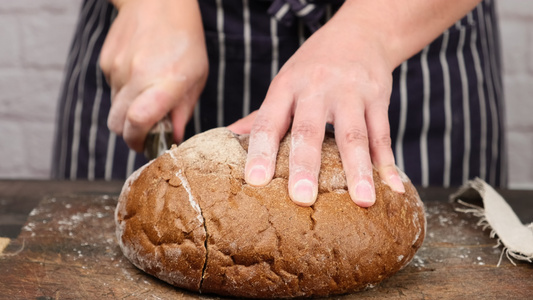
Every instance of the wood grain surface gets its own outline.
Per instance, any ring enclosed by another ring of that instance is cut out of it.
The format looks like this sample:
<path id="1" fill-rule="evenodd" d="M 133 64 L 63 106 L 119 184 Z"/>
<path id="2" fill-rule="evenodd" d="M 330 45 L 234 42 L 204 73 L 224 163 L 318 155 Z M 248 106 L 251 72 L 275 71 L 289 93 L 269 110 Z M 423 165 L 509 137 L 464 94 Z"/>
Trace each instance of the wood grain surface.
<path id="1" fill-rule="evenodd" d="M 123 256 L 117 244 L 115 235 L 114 212 L 118 194 L 116 185 L 102 188 L 92 185 L 92 192 L 87 192 L 87 188 L 71 188 L 68 192 L 48 193 L 30 213 L 18 237 L 11 242 L 0 257 L 0 298 L 5 299 L 221 299 L 215 296 L 198 294 L 177 289 L 138 270 Z M 515 266 L 504 257 L 500 266 L 496 266 L 500 258 L 501 248 L 494 248 L 496 241 L 490 238 L 488 229 L 484 231 L 476 225 L 478 218 L 453 210 L 456 205 L 437 199 L 430 199 L 431 193 L 421 192 L 426 208 L 428 223 L 426 240 L 414 259 L 406 268 L 373 289 L 355 294 L 333 297 L 337 299 L 358 299 L 362 298 L 393 299 L 531 299 L 533 292 L 533 264 L 520 262 Z"/>

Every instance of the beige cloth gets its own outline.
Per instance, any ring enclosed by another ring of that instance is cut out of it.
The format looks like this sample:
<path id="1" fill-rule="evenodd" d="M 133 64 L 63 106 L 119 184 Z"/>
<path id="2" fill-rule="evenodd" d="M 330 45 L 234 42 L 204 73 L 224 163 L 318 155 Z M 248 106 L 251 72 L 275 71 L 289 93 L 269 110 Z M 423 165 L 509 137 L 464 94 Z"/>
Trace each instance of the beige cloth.
<path id="1" fill-rule="evenodd" d="M 10 240 L 9 238 L 0 237 L 0 255 L 2 254 L 4 250 L 7 246 L 9 244 Z"/>
<path id="2" fill-rule="evenodd" d="M 459 208 L 455 210 L 467 213 L 471 213 L 481 218 L 478 225 L 482 225 L 483 229 L 492 228 L 491 237 L 499 239 L 497 246 L 503 244 L 503 250 L 498 264 L 499 266 L 504 253 L 513 264 L 515 264 L 512 258 L 525 261 L 533 262 L 533 223 L 526 225 L 523 224 L 503 197 L 494 190 L 491 186 L 481 179 L 477 178 L 468 182 L 455 193 L 451 195 L 451 200 L 456 201 L 468 208 Z M 477 199 L 481 198 L 483 203 L 483 207 L 476 206 L 465 202 Z"/>

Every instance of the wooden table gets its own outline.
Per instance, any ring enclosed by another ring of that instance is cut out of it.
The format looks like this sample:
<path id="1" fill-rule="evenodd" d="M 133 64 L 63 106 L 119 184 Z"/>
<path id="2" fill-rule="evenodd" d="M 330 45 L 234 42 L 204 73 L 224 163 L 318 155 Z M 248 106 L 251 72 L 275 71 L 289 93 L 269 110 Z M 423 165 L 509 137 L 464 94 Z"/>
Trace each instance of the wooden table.
<path id="1" fill-rule="evenodd" d="M 208 295 L 200 295 L 175 288 L 136 269 L 123 256 L 116 242 L 114 231 L 114 208 L 123 182 L 94 182 L 16 181 L 0 181 L 0 236 L 11 238 L 11 242 L 0 256 L 0 299 L 219 299 Z M 339 299 L 373 298 L 380 299 L 533 299 L 533 264 L 520 262 L 515 266 L 504 258 L 500 266 L 496 267 L 501 253 L 501 247 L 495 249 L 496 240 L 489 238 L 489 232 L 476 226 L 477 218 L 454 210 L 459 205 L 448 203 L 448 196 L 457 189 L 428 188 L 418 190 L 425 203 L 428 220 L 427 235 L 424 243 L 410 265 L 372 290 L 334 298 Z M 502 195 L 510 202 L 524 223 L 533 222 L 533 191 L 501 191 Z"/>

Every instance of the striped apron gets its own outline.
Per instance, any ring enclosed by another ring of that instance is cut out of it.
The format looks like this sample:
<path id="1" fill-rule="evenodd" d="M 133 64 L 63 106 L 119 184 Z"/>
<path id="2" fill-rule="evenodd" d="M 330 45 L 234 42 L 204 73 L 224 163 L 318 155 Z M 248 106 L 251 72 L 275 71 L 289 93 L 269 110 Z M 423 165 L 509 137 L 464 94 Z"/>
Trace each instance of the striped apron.
<path id="1" fill-rule="evenodd" d="M 499 34 L 493 1 L 485 0 L 419 53 L 401 64 L 393 73 L 393 85 L 389 113 L 393 149 L 398 166 L 406 172 L 416 185 L 455 186 L 477 176 L 496 186 L 505 186 L 507 180 L 502 83 L 500 57 Z M 330 17 L 340 5 L 334 1 L 318 1 L 314 3 L 298 0 L 242 0 L 238 1 L 200 0 L 209 60 L 209 76 L 204 90 L 186 129 L 186 138 L 214 127 L 228 125 L 260 107 L 270 82 L 280 68 L 314 30 Z M 144 155 L 130 151 L 122 139 L 109 131 L 106 124 L 110 105 L 110 89 L 98 65 L 99 53 L 116 12 L 107 0 L 84 0 L 67 63 L 58 107 L 52 176 L 58 179 L 123 179 L 146 162 Z"/>

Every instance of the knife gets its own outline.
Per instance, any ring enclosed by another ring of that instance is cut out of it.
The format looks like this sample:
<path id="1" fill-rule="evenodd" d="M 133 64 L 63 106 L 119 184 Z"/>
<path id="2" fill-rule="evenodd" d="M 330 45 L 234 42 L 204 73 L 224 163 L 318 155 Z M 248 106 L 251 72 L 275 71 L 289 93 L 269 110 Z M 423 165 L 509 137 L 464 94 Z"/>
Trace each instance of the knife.
<path id="1" fill-rule="evenodd" d="M 171 120 L 169 115 L 165 115 L 165 117 L 156 123 L 151 129 L 148 133 L 144 143 L 144 154 L 147 159 L 151 160 L 156 158 L 162 154 L 169 149 L 173 143 L 173 128 Z"/>

